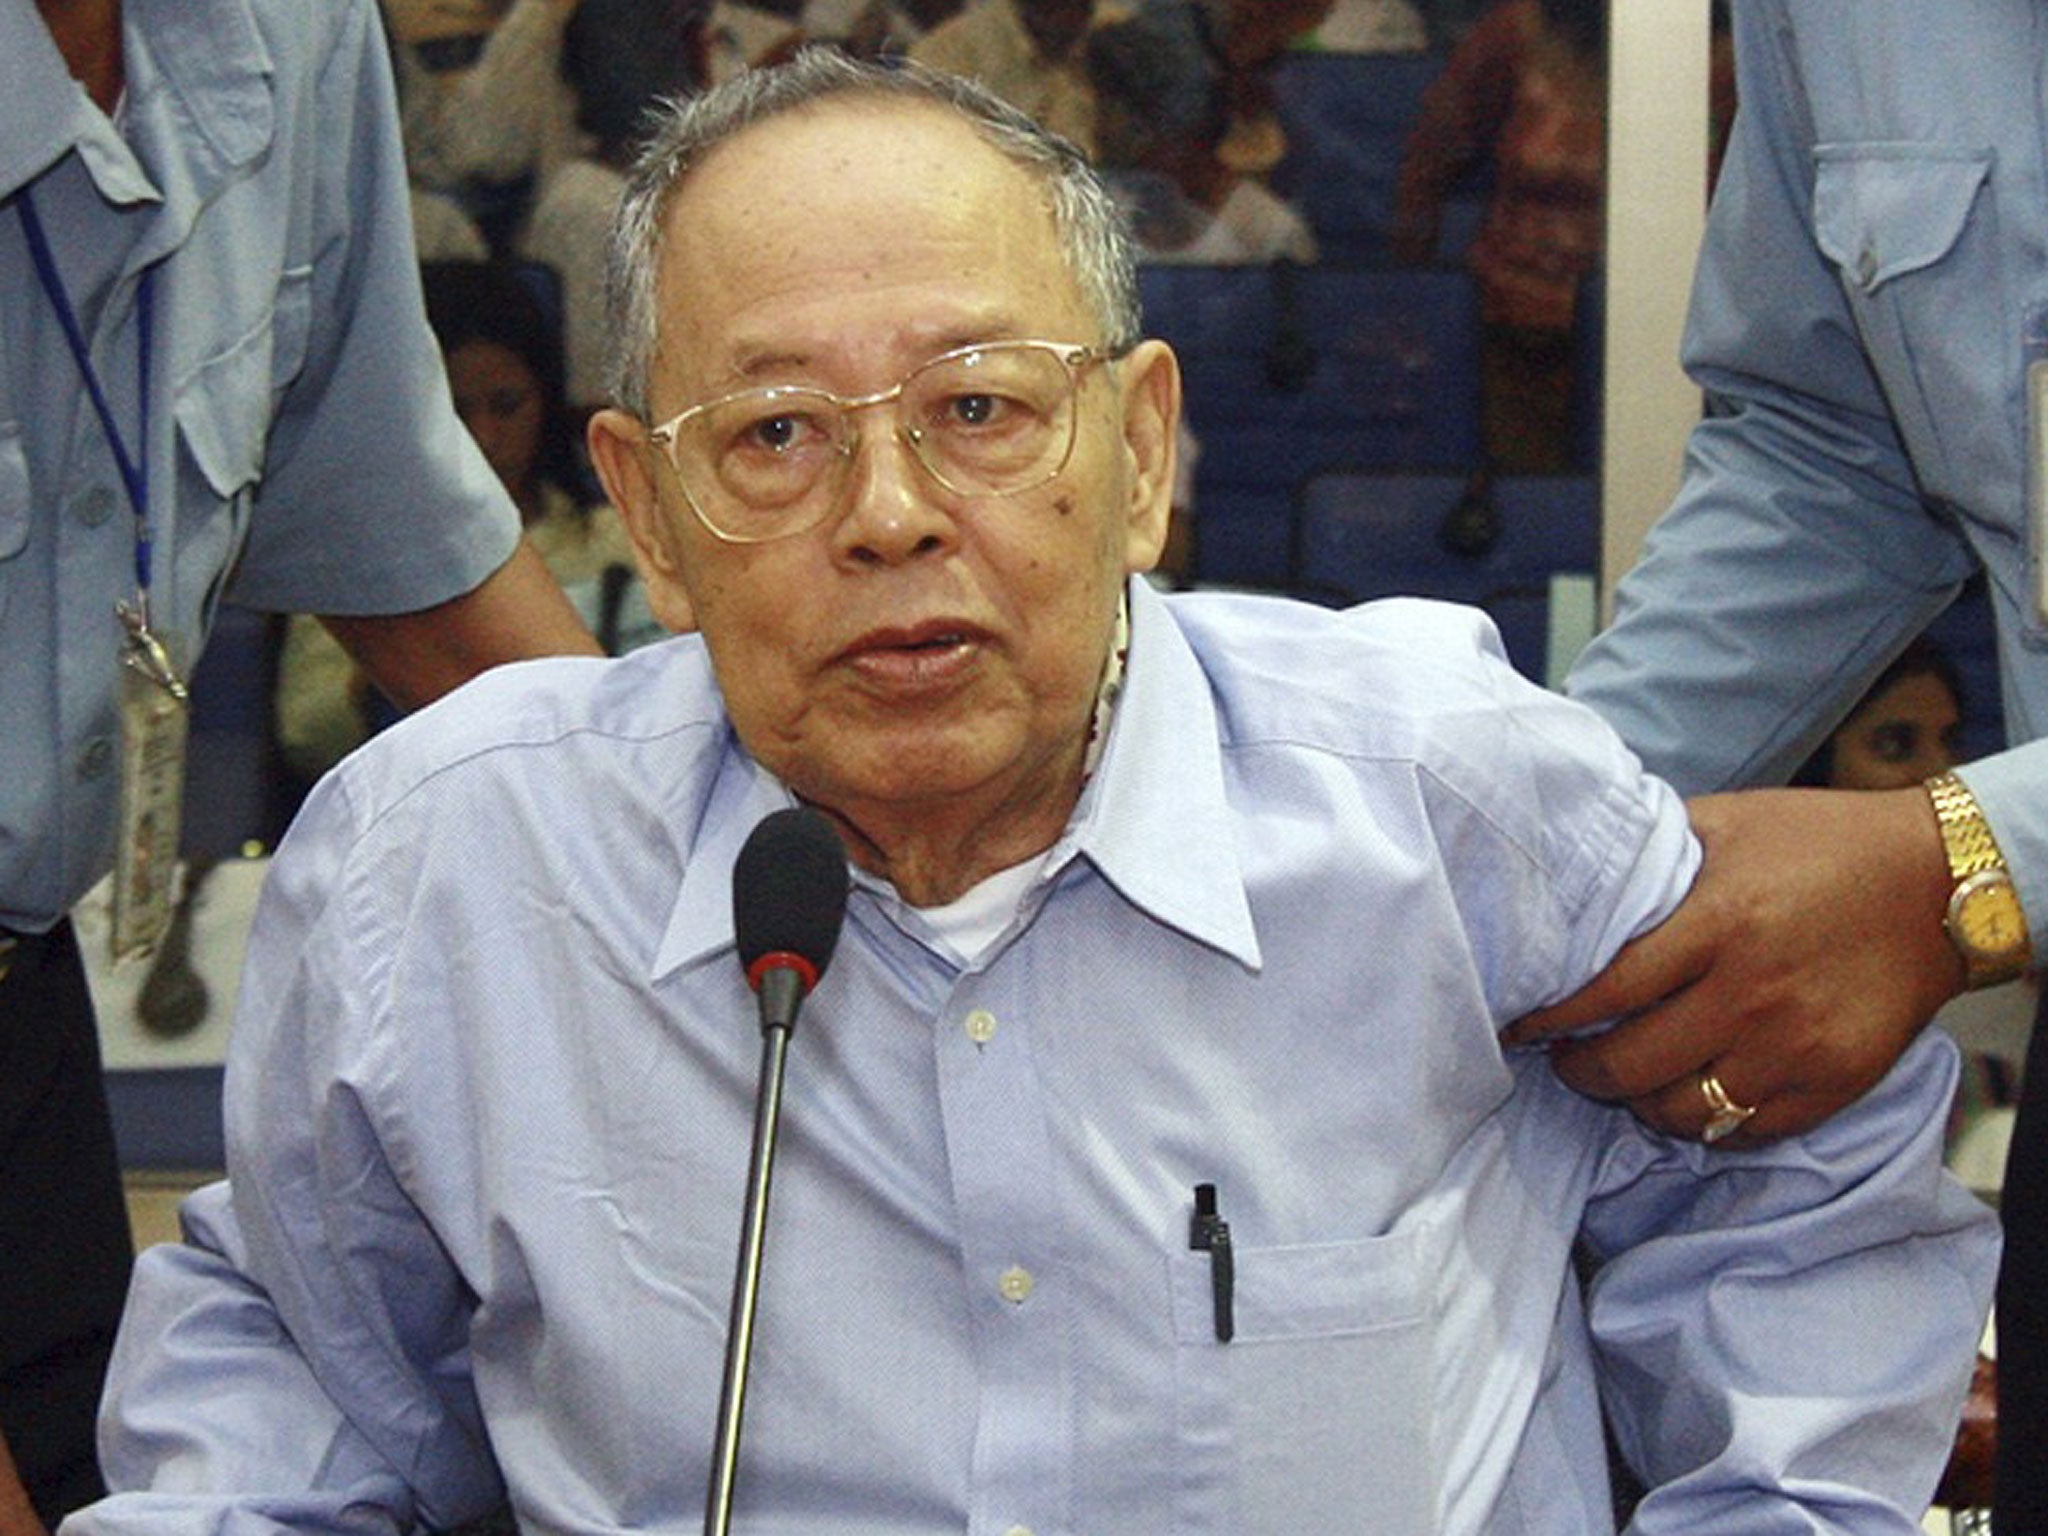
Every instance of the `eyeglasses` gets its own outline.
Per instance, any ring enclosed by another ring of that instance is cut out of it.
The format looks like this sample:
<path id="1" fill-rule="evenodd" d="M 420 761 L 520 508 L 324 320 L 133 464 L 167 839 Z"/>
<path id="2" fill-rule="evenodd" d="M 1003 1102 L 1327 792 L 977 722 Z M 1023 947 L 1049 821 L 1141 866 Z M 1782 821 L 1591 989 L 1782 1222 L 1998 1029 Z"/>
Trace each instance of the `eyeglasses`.
<path id="1" fill-rule="evenodd" d="M 839 505 L 860 439 L 853 413 L 880 406 L 892 407 L 894 434 L 938 485 L 957 495 L 1016 496 L 1048 483 L 1064 469 L 1074 449 L 1078 413 L 1077 390 L 1085 369 L 1122 353 L 1043 340 L 1006 340 L 951 349 L 921 364 L 890 389 L 853 398 L 806 386 L 775 386 L 745 390 L 692 407 L 649 431 L 650 440 L 661 448 L 693 513 L 715 537 L 734 544 L 760 543 L 798 534 L 818 525 Z"/>

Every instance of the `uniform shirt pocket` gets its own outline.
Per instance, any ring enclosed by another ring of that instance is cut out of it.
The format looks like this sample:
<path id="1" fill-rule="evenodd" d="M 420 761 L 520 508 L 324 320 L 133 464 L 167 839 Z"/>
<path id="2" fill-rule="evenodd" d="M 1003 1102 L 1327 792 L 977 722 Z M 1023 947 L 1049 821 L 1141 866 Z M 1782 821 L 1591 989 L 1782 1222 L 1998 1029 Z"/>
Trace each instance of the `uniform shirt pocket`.
<path id="1" fill-rule="evenodd" d="M 1924 488 L 1936 495 L 1965 484 L 1987 446 L 1974 435 L 2005 428 L 1997 402 L 2009 388 L 2011 338 L 1997 254 L 1996 212 L 1986 189 L 1992 165 L 1988 153 L 1924 144 L 1826 144 L 1817 148 L 1813 214 L 1817 245 L 1838 271 L 1848 308 Z"/>
<path id="2" fill-rule="evenodd" d="M 1870 295 L 1888 281 L 1939 262 L 1956 245 L 1989 169 L 1989 155 L 1922 145 L 1854 144 L 1817 147 L 1814 210 L 1817 244 L 1853 286 Z"/>
<path id="3" fill-rule="evenodd" d="M 1169 1256 L 1181 1443 L 1181 1531 L 1434 1530 L 1438 1515 L 1434 1448 L 1426 1429 L 1433 1415 L 1433 1314 L 1421 1240 L 1414 1232 L 1367 1239 L 1235 1250 L 1232 1342 L 1217 1341 L 1210 1255 L 1179 1252 Z"/>
<path id="4" fill-rule="evenodd" d="M 301 269 L 283 274 L 273 306 L 262 320 L 192 370 L 179 385 L 175 409 L 180 431 L 193 462 L 217 498 L 227 502 L 260 479 L 269 429 L 285 390 L 304 368 L 310 331 L 311 270 Z"/>

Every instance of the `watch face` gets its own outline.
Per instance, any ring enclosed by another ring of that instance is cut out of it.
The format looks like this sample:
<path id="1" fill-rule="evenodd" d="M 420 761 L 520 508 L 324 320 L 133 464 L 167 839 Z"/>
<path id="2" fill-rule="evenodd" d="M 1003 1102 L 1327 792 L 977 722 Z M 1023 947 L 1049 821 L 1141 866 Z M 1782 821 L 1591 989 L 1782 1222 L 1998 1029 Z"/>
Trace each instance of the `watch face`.
<path id="1" fill-rule="evenodd" d="M 2006 960 L 2020 954 L 2027 943 L 2027 930 L 2014 888 L 2008 876 L 2001 871 L 1987 871 L 1972 877 L 1957 889 L 1951 902 L 1950 929 L 1958 944 L 1970 955 L 1990 960 Z"/>

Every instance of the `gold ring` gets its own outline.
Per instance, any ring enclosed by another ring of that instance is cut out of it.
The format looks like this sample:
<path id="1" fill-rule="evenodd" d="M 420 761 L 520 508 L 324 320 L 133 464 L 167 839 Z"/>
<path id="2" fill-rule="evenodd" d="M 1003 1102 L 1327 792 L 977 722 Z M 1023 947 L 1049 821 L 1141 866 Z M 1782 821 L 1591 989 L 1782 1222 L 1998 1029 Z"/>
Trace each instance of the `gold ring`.
<path id="1" fill-rule="evenodd" d="M 1755 1107 L 1741 1104 L 1732 1099 L 1716 1075 L 1703 1072 L 1698 1086 L 1711 1114 L 1701 1133 L 1703 1142 L 1713 1143 L 1735 1131 L 1757 1112 Z"/>

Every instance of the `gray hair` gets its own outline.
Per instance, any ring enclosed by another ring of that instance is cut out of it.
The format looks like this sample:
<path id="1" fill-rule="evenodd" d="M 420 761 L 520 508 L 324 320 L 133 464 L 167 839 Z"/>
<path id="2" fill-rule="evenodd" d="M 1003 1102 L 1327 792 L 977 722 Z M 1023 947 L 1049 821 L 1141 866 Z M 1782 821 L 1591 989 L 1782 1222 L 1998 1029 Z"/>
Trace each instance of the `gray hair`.
<path id="1" fill-rule="evenodd" d="M 863 95 L 927 101 L 955 110 L 992 147 L 1041 181 L 1068 266 L 1103 333 L 1100 344 L 1119 351 L 1140 340 L 1141 322 L 1134 258 L 1123 215 L 1081 150 L 969 80 L 903 61 L 880 64 L 858 61 L 825 47 L 809 47 L 783 66 L 749 70 L 700 95 L 658 103 L 614 222 L 607 259 L 607 306 L 611 340 L 609 386 L 615 404 L 645 419 L 657 326 L 655 297 L 666 211 L 684 179 L 714 148 L 751 126 L 834 96 Z"/>

